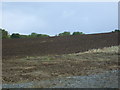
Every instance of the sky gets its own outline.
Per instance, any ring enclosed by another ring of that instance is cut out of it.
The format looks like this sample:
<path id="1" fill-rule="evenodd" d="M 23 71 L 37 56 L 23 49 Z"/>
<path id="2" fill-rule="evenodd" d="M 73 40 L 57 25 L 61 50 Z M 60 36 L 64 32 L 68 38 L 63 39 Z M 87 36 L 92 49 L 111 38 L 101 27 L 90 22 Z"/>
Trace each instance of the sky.
<path id="1" fill-rule="evenodd" d="M 114 31 L 112 30 L 118 29 L 118 3 L 116 2 L 3 2 L 2 5 L 2 25 L 1 27 L 5 29 L 11 34 L 11 33 L 30 34 L 33 32 L 39 33 L 42 34 L 55 35 L 65 31 L 71 32 L 71 33 L 76 31 L 83 32 L 87 34 L 94 33 L 100 33 Z"/>

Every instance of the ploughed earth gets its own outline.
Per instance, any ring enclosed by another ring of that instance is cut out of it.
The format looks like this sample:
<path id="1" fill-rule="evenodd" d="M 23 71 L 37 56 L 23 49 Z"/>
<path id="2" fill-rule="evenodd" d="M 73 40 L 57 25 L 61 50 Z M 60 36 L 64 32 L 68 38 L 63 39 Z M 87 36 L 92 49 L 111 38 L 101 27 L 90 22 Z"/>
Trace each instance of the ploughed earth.
<path id="1" fill-rule="evenodd" d="M 25 58 L 17 59 L 4 60 L 3 63 L 3 83 L 17 83 L 33 81 L 38 81 L 43 80 L 50 79 L 58 77 L 75 76 L 81 76 L 93 74 L 100 73 L 105 71 L 114 70 L 118 70 L 118 54 L 116 53 L 104 53 L 99 52 L 95 53 L 85 53 L 73 54 L 61 55 L 47 56 L 33 57 L 29 57 Z"/>
<path id="2" fill-rule="evenodd" d="M 49 41 L 38 43 L 39 40 L 35 41 L 33 39 L 33 42 L 30 40 L 26 41 L 27 42 L 22 42 L 22 39 L 11 40 L 13 42 L 10 42 L 10 40 L 3 40 L 3 51 L 2 70 L 2 78 L 3 84 L 25 83 L 27 82 L 36 81 L 49 80 L 57 78 L 75 76 L 84 76 L 97 74 L 101 73 L 105 71 L 110 71 L 117 70 L 119 69 L 118 62 L 119 64 L 118 58 L 120 54 L 119 55 L 118 49 L 119 47 L 117 42 L 116 33 L 112 33 L 111 35 L 107 34 L 101 34 L 105 37 L 109 36 L 109 39 L 107 38 L 105 40 L 101 41 L 103 38 L 98 36 L 101 36 L 99 35 L 88 35 L 89 39 L 89 44 L 84 40 L 86 44 L 84 45 L 83 46 L 83 41 L 80 42 L 78 38 L 77 41 L 79 41 L 79 44 L 77 43 L 67 42 L 68 39 L 64 39 L 65 41 L 60 43 L 62 44 L 60 45 L 56 43 L 59 41 L 55 41 L 56 46 L 54 49 L 53 41 L 49 42 Z M 93 36 L 97 37 L 96 40 L 95 46 L 91 45 L 94 39 Z M 67 51 L 62 51 L 61 48 L 62 46 Z M 75 50 L 72 51 L 73 47 L 76 47 Z M 48 38 L 51 40 L 56 39 L 52 38 Z M 30 41 L 31 41 L 30 48 L 28 42 L 30 43 Z M 49 47 L 44 51 L 47 46 Z M 38 86 L 41 87 L 47 87 L 45 86 Z M 59 39 L 61 37 L 55 37 Z M 33 43 L 36 42 L 39 44 L 37 44 Z M 72 46 L 74 43 L 76 45 Z M 36 48 L 38 47 L 42 49 L 40 49 Z M 112 46 L 113 47 L 108 47 L 108 46 Z M 96 49 L 96 48 L 100 48 L 101 49 Z M 82 37 L 82 36 L 78 36 L 78 37 Z M 71 45 L 69 46 L 67 47 L 69 44 Z M 85 36 L 83 36 L 83 37 L 87 37 Z M 65 43 L 66 43 L 68 44 L 64 44 Z M 82 50 L 79 49 L 81 48 Z M 86 51 L 89 50 L 91 51 Z M 22 51 L 24 52 L 19 52 Z M 47 51 L 48 48 L 48 52 Z"/>

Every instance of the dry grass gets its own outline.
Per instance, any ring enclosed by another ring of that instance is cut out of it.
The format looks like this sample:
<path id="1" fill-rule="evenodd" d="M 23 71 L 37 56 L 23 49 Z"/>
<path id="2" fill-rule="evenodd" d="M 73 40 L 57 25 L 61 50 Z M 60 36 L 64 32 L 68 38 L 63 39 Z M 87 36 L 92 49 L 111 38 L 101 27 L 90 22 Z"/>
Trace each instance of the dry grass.
<path id="1" fill-rule="evenodd" d="M 120 49 L 120 46 L 113 46 L 109 47 L 105 47 L 101 49 L 92 49 L 88 51 L 84 52 L 70 54 L 58 55 L 51 55 L 41 56 L 37 57 L 39 56 L 33 57 L 27 57 L 23 59 L 26 60 L 31 60 L 29 61 L 33 60 L 37 60 L 43 62 L 47 61 L 48 62 L 57 61 L 61 60 L 60 61 L 62 60 L 63 62 L 64 60 L 67 61 L 71 60 L 73 61 L 77 60 L 82 61 L 109 61 L 113 60 L 117 61 L 116 60 L 118 61 L 118 54 L 120 54 L 119 47 Z"/>
<path id="2" fill-rule="evenodd" d="M 105 47 L 101 49 L 92 49 L 88 51 L 82 53 L 109 53 L 116 54 L 120 54 L 120 49 L 119 51 L 120 45 L 118 46 Z"/>

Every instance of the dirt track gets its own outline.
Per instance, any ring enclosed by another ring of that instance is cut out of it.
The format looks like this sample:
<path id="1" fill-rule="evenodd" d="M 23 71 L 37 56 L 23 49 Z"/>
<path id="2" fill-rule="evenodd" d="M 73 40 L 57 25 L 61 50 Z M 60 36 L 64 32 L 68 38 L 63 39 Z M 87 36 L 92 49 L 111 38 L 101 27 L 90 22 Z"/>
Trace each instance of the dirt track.
<path id="1" fill-rule="evenodd" d="M 85 35 L 80 35 L 72 36 L 74 35 L 68 36 L 57 37 L 43 38 L 39 38 L 23 39 L 3 39 L 2 43 L 3 47 L 2 48 L 2 52 L 3 60 L 6 59 L 21 57 L 31 56 L 35 56 L 48 55 L 61 54 L 76 53 L 85 51 L 91 49 L 101 48 L 105 47 L 118 45 L 118 33 L 105 33 L 101 34 L 97 34 Z"/>

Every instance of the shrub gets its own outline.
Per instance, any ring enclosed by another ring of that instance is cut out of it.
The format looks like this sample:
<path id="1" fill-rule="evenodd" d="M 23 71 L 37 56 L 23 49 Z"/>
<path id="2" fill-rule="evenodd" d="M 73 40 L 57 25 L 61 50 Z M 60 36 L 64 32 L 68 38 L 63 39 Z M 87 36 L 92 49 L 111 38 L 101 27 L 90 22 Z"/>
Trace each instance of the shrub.
<path id="1" fill-rule="evenodd" d="M 13 33 L 11 36 L 11 38 L 20 38 L 20 34 L 18 33 Z"/>
<path id="2" fill-rule="evenodd" d="M 8 38 L 8 32 L 4 29 L 0 29 L 0 38 Z"/>
<path id="3" fill-rule="evenodd" d="M 120 30 L 116 29 L 113 31 L 111 32 L 120 32 Z"/>
<path id="4" fill-rule="evenodd" d="M 37 37 L 37 33 L 31 33 L 30 37 Z"/>
<path id="5" fill-rule="evenodd" d="M 80 35 L 85 33 L 82 32 L 73 32 L 72 36 L 73 35 Z"/>
<path id="6" fill-rule="evenodd" d="M 65 32 L 67 31 L 64 32 L 59 34 L 59 36 L 62 36 L 71 35 L 70 32 Z"/>

